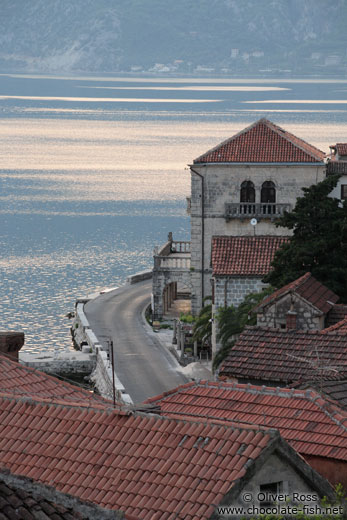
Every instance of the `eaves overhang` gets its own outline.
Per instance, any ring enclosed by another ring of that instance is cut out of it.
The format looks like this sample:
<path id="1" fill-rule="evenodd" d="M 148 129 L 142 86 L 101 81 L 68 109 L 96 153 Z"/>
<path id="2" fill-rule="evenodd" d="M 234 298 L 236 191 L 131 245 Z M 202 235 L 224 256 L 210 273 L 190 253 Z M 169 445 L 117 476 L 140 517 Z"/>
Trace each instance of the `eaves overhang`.
<path id="1" fill-rule="evenodd" d="M 322 161 L 323 162 L 219 162 L 215 162 L 197 163 L 191 164 L 193 165 L 188 164 L 189 168 L 204 166 L 204 167 L 213 165 L 224 166 L 229 166 L 229 167 L 233 165 L 238 166 L 242 165 L 245 166 L 324 166 L 325 168 L 326 164 Z"/>

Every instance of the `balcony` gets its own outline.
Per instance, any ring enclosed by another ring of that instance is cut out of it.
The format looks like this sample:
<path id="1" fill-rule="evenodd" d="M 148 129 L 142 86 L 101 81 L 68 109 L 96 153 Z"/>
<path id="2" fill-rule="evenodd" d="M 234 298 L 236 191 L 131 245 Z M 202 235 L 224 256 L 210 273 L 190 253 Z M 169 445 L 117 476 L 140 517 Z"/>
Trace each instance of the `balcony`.
<path id="1" fill-rule="evenodd" d="M 190 241 L 174 241 L 170 236 L 168 242 L 156 253 L 155 251 L 154 260 L 155 269 L 166 270 L 190 270 L 190 260 L 191 256 L 190 251 Z"/>
<path id="2" fill-rule="evenodd" d="M 268 219 L 273 220 L 278 218 L 282 216 L 285 211 L 291 211 L 291 204 L 265 203 L 225 203 L 225 219 L 228 221 L 235 218 L 239 219 L 243 219 L 256 218 L 260 220 L 263 219 Z"/>

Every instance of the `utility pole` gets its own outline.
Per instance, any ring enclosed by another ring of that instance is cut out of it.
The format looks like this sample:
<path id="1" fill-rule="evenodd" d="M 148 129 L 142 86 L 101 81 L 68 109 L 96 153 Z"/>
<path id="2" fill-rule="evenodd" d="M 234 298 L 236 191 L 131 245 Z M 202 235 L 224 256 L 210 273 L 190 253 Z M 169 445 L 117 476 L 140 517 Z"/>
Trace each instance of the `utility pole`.
<path id="1" fill-rule="evenodd" d="M 114 367 L 114 357 L 113 344 L 113 340 L 110 340 L 109 345 L 110 350 L 111 348 L 111 356 L 112 374 L 112 378 L 113 396 L 113 405 L 115 408 L 116 400 L 115 386 Z"/>

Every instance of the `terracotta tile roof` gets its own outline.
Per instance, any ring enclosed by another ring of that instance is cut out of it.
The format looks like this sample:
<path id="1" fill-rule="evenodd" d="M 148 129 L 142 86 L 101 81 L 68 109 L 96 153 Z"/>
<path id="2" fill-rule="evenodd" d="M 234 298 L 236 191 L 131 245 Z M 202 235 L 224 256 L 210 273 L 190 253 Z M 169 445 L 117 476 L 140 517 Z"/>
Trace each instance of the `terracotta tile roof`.
<path id="1" fill-rule="evenodd" d="M 246 327 L 227 357 L 222 364 L 219 375 L 244 381 L 273 382 L 280 382 L 286 384 L 305 378 L 314 380 L 329 379 L 340 379 L 347 376 L 347 361 L 346 357 L 347 337 L 339 334 L 322 334 L 317 331 L 282 331 L 278 329 L 269 329 L 258 327 Z"/>
<path id="2" fill-rule="evenodd" d="M 194 164 L 201 163 L 240 162 L 263 163 L 261 162 L 292 163 L 321 163 L 326 156 L 323 152 L 299 138 L 288 132 L 271 122 L 265 119 L 261 119 L 194 160 Z"/>
<path id="3" fill-rule="evenodd" d="M 347 161 L 338 161 L 332 160 L 327 163 L 326 168 L 326 173 L 328 176 L 330 175 L 341 174 L 339 175 L 347 174 Z"/>
<path id="4" fill-rule="evenodd" d="M 314 388 L 327 398 L 334 402 L 342 409 L 347 410 L 347 378 L 342 380 L 320 381 L 308 381 L 304 383 L 299 385 L 299 388 Z"/>
<path id="5" fill-rule="evenodd" d="M 34 398 L 43 398 L 57 400 L 63 400 L 67 402 L 93 402 L 101 406 L 109 406 L 110 402 L 87 390 L 60 380 L 52 376 L 48 375 L 33 368 L 27 367 L 9 359 L 0 354 L 0 392 L 16 395 L 30 396 Z"/>
<path id="6" fill-rule="evenodd" d="M 298 295 L 308 302 L 322 313 L 326 314 L 331 310 L 334 304 L 338 301 L 339 297 L 329 289 L 314 278 L 311 273 L 308 272 L 299 278 L 279 289 L 263 300 L 254 310 L 260 312 L 262 312 L 265 307 L 280 299 L 284 295 L 292 292 Z"/>
<path id="7" fill-rule="evenodd" d="M 203 381 L 198 383 L 194 382 L 189 385 L 180 386 L 162 395 L 148 399 L 148 403 L 160 406 L 161 414 L 170 417 L 195 417 L 201 419 L 240 421 L 244 423 L 256 424 L 278 429 L 282 437 L 289 442 L 301 455 L 313 455 L 333 458 L 347 461 L 347 415 L 336 406 L 325 400 L 314 390 L 309 391 L 231 383 L 213 382 Z"/>
<path id="8" fill-rule="evenodd" d="M 344 319 L 347 315 L 347 305 L 345 304 L 334 304 L 334 305 L 329 312 L 326 319 L 326 326 L 328 327 L 337 323 Z"/>
<path id="9" fill-rule="evenodd" d="M 347 143 L 338 143 L 334 146 L 336 146 L 336 149 L 339 156 L 346 156 L 347 154 Z"/>
<path id="10" fill-rule="evenodd" d="M 57 492 L 54 488 L 35 483 L 30 479 L 15 476 L 9 473 L 0 470 L 0 520 L 6 520 L 99 520 L 131 520 L 124 518 L 123 514 L 106 510 L 99 507 L 93 504 L 82 501 L 68 495 Z"/>
<path id="11" fill-rule="evenodd" d="M 255 276 L 264 276 L 269 272 L 271 263 L 277 250 L 288 241 L 288 237 L 272 236 L 216 236 L 212 238 L 212 264 L 213 276 L 244 276 L 248 275 Z"/>
<path id="12" fill-rule="evenodd" d="M 185 421 L 135 412 L 131 413 L 112 409 L 93 408 L 89 406 L 60 404 L 17 397 L 0 395 L 0 463 L 12 472 L 52 486 L 63 493 L 69 493 L 83 500 L 88 500 L 106 508 L 119 510 L 143 520 L 160 520 L 165 517 L 188 520 L 209 518 L 228 490 L 232 489 L 236 482 L 252 470 L 252 464 L 263 452 L 283 442 L 275 430 L 239 424 L 221 424 L 209 422 Z"/>
<path id="13" fill-rule="evenodd" d="M 322 330 L 320 334 L 326 334 L 331 333 L 345 335 L 347 336 L 347 318 L 344 318 L 344 319 L 337 323 L 329 327 Z"/>

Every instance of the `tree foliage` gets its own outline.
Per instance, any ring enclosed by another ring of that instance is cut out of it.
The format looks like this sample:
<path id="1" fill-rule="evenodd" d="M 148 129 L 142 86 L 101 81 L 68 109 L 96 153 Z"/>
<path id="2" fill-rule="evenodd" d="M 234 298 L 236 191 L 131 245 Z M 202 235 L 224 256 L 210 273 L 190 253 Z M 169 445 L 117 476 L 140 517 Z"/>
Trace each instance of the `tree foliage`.
<path id="1" fill-rule="evenodd" d="M 246 325 L 256 325 L 256 315 L 251 313 L 252 309 L 262 301 L 263 299 L 274 291 L 273 287 L 269 287 L 260 292 L 251 293 L 245 297 L 242 303 L 237 307 L 232 306 L 219 308 L 216 318 L 218 322 L 218 339 L 221 343 L 221 347 L 216 354 L 213 363 L 213 369 L 216 370 L 220 363 L 225 359 L 235 343 L 234 338 L 242 332 Z"/>
<path id="2" fill-rule="evenodd" d="M 198 341 L 204 344 L 211 344 L 212 326 L 212 304 L 205 304 L 207 301 L 211 300 L 211 296 L 204 298 L 204 306 L 202 308 L 200 311 L 193 328 L 193 341 Z"/>
<path id="3" fill-rule="evenodd" d="M 308 188 L 303 188 L 304 195 L 298 199 L 294 209 L 291 213 L 286 212 L 275 224 L 293 230 L 293 235 L 286 244 L 277 251 L 272 265 L 273 269 L 263 280 L 276 287 L 281 287 L 310 271 L 312 275 L 340 296 L 341 301 L 347 301 L 347 200 L 342 205 L 339 200 L 328 196 L 338 182 L 339 175 L 328 177 L 321 182 Z"/>

